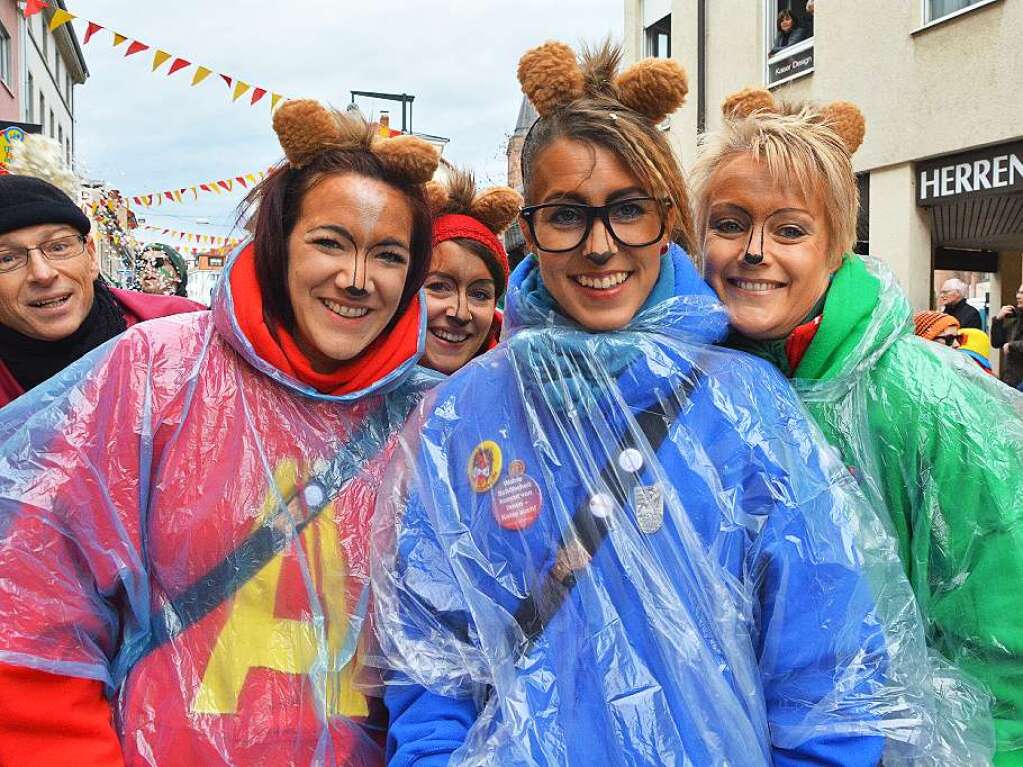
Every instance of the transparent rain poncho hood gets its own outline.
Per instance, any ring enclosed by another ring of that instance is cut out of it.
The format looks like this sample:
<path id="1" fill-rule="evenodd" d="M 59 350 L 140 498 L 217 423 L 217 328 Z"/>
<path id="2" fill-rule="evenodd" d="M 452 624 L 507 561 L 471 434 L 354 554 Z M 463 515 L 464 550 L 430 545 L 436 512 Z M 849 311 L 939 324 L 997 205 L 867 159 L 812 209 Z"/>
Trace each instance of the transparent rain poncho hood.
<path id="1" fill-rule="evenodd" d="M 0 412 L 0 662 L 104 682 L 110 697 L 127 765 L 376 765 L 382 763 L 382 710 L 361 685 L 359 651 L 369 600 L 367 549 L 369 522 L 382 464 L 388 459 L 389 443 L 428 380 L 410 358 L 368 388 L 340 397 L 324 395 L 266 364 L 238 328 L 229 277 L 244 249 L 234 255 L 214 297 L 214 310 L 139 324 Z M 422 352 L 425 323 L 420 318 L 418 353 Z"/>
<path id="2" fill-rule="evenodd" d="M 1023 396 L 978 368 L 965 354 L 912 335 L 911 307 L 891 271 L 878 259 L 849 255 L 834 277 L 825 303 L 821 325 L 791 381 L 801 399 L 878 508 L 887 508 L 898 537 L 901 556 L 926 620 L 929 643 L 993 692 L 999 765 L 1023 765 L 1023 523 Z"/>
<path id="3" fill-rule="evenodd" d="M 927 655 L 922 627 L 891 533 L 805 415 L 786 380 L 752 356 L 710 346 L 726 335 L 727 315 L 678 247 L 670 248 L 651 298 L 626 330 L 589 334 L 559 313 L 531 256 L 513 274 L 503 343 L 429 393 L 408 425 L 374 523 L 374 574 L 380 650 L 391 670 L 385 697 L 390 713 L 391 764 L 610 765 L 875 765 L 879 763 L 986 764 L 992 737 L 985 696 Z"/>

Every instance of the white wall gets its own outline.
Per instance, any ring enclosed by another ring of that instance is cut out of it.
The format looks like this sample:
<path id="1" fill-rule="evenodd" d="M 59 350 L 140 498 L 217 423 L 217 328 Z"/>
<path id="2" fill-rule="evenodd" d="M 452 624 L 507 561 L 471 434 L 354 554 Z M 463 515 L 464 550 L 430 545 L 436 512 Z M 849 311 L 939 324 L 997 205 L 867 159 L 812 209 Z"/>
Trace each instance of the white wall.
<path id="1" fill-rule="evenodd" d="M 26 68 L 33 81 L 32 106 L 28 104 L 27 88 L 23 105 L 24 120 L 44 124 L 44 135 L 51 136 L 56 140 L 63 133 L 65 148 L 70 142 L 71 158 L 74 152 L 74 134 L 73 85 L 70 99 L 67 93 L 67 65 L 54 36 L 48 29 L 48 13 L 39 13 L 27 20 L 28 33 L 25 37 Z M 39 109 L 40 93 L 45 100 L 45 115 L 41 115 Z M 43 59 L 43 41 L 46 37 L 47 57 Z M 50 114 L 51 109 L 55 119 L 51 127 Z M 59 63 L 55 68 L 55 50 Z"/>

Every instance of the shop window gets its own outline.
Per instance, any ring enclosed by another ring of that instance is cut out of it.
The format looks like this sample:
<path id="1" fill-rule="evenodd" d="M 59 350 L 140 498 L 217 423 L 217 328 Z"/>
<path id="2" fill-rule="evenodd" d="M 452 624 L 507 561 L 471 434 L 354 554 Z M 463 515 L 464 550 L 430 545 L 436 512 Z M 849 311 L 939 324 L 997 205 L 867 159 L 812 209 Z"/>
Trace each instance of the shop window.
<path id="1" fill-rule="evenodd" d="M 11 37 L 4 26 L 0 23 L 0 80 L 9 86 L 12 86 L 11 74 L 12 76 L 12 48 Z"/>
<path id="2" fill-rule="evenodd" d="M 859 207 L 857 216 L 855 252 L 861 255 L 869 255 L 869 218 L 870 196 L 870 175 L 868 171 L 856 175 L 859 197 Z"/>
<path id="3" fill-rule="evenodd" d="M 773 57 L 814 37 L 814 0 L 767 0 L 768 11 L 767 18 L 769 25 L 769 56 Z"/>
<path id="4" fill-rule="evenodd" d="M 765 33 L 767 55 L 766 60 L 766 84 L 771 87 L 811 73 L 814 67 L 814 0 L 765 0 L 765 18 L 767 22 Z"/>
<path id="5" fill-rule="evenodd" d="M 26 109 L 26 118 L 29 123 L 34 122 L 35 116 L 35 87 L 33 73 L 28 73 L 27 78 L 27 88 Z"/>
<path id="6" fill-rule="evenodd" d="M 985 0 L 925 0 L 925 24 L 953 14 L 963 10 L 971 6 L 985 2 Z"/>
<path id="7" fill-rule="evenodd" d="M 667 15 L 646 28 L 646 55 L 658 58 L 671 58 L 671 16 Z"/>

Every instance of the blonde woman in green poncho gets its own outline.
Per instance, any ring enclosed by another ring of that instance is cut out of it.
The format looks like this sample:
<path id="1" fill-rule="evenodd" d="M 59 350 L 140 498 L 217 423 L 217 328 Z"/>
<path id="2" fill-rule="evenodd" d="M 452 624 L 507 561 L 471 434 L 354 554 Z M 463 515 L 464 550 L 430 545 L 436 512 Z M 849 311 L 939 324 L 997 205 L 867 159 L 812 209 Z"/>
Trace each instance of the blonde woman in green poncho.
<path id="1" fill-rule="evenodd" d="M 733 327 L 729 344 L 771 361 L 789 377 L 804 403 L 870 497 L 886 506 L 899 539 L 901 556 L 927 622 L 930 644 L 993 692 L 999 767 L 1023 764 L 1023 396 L 984 374 L 963 355 L 913 336 L 910 304 L 888 268 L 881 261 L 852 254 L 859 197 L 849 155 L 861 144 L 865 126 L 856 106 L 840 102 L 819 109 L 811 106 L 778 107 L 766 90 L 746 90 L 726 99 L 724 127 L 706 138 L 693 176 L 697 194 L 697 220 L 707 262 L 707 278 L 728 308 Z"/>

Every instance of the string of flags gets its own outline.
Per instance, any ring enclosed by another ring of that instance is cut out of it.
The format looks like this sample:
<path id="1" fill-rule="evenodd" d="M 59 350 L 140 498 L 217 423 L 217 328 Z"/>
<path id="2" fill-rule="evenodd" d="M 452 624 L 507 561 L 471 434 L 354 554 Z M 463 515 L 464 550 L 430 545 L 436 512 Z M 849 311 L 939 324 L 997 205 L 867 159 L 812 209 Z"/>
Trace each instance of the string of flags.
<path id="1" fill-rule="evenodd" d="M 150 225 L 143 225 L 138 227 L 148 231 L 157 232 L 162 236 L 196 243 L 200 245 L 208 245 L 212 247 L 232 247 L 237 245 L 241 242 L 241 238 L 212 235 L 181 231 Z"/>
<path id="2" fill-rule="evenodd" d="M 247 190 L 250 185 L 255 185 L 265 177 L 270 169 L 209 182 L 195 184 L 177 189 L 163 191 L 129 197 L 136 206 L 149 207 L 156 205 L 161 205 L 166 201 L 173 203 L 181 203 L 190 195 L 192 200 L 198 200 L 200 192 L 220 194 L 229 193 L 239 188 Z"/>
<path id="3" fill-rule="evenodd" d="M 125 58 L 147 51 L 152 51 L 153 56 L 151 70 L 155 73 L 169 61 L 166 76 L 172 76 L 181 71 L 192 68 L 192 87 L 198 86 L 213 74 L 215 70 L 160 48 L 156 48 L 124 34 L 110 30 L 97 22 L 77 16 L 63 9 L 52 6 L 45 0 L 25 0 L 23 15 L 28 18 L 49 8 L 53 11 L 49 26 L 51 32 L 76 19 L 88 24 L 82 43 L 87 45 L 98 32 L 105 31 L 112 33 L 114 48 L 126 44 Z M 271 110 L 275 110 L 284 96 L 269 89 L 251 84 L 231 75 L 217 73 L 226 85 L 234 103 L 246 97 L 250 106 L 254 106 L 268 96 Z"/>

